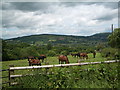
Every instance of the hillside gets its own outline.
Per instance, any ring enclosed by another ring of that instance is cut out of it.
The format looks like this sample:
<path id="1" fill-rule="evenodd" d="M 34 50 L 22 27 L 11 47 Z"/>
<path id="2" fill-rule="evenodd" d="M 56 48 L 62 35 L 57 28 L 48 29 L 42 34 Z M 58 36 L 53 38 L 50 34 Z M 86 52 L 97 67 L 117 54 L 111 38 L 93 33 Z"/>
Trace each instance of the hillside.
<path id="1" fill-rule="evenodd" d="M 110 33 L 97 33 L 99 34 L 95 34 L 91 36 L 79 36 L 65 35 L 61 35 L 47 34 L 33 35 L 21 37 L 9 39 L 5 40 L 8 42 L 13 43 L 23 42 L 31 44 L 45 45 L 49 43 L 51 43 L 53 45 L 63 44 L 64 46 L 64 44 L 73 45 L 77 44 L 82 45 L 94 45 L 100 43 L 105 43 L 107 42 L 107 38 Z"/>

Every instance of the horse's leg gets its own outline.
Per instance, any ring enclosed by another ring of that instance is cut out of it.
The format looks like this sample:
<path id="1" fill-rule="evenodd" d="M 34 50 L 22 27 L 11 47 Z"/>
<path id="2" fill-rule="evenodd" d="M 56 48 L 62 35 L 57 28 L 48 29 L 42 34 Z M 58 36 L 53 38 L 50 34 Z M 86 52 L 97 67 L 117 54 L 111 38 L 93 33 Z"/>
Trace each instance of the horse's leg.
<path id="1" fill-rule="evenodd" d="M 31 63 L 29 63 L 29 66 L 31 66 Z"/>
<path id="2" fill-rule="evenodd" d="M 65 64 L 67 64 L 67 61 L 65 61 Z"/>
<path id="3" fill-rule="evenodd" d="M 59 59 L 59 63 L 60 65 L 60 61 Z"/>
<path id="4" fill-rule="evenodd" d="M 42 59 L 42 63 L 44 60 L 45 59 Z"/>
<path id="5" fill-rule="evenodd" d="M 85 56 L 82 58 L 86 60 L 86 57 Z"/>
<path id="6" fill-rule="evenodd" d="M 80 56 L 80 59 L 82 59 L 82 56 Z"/>
<path id="7" fill-rule="evenodd" d="M 82 59 L 84 59 L 84 56 L 82 56 Z"/>

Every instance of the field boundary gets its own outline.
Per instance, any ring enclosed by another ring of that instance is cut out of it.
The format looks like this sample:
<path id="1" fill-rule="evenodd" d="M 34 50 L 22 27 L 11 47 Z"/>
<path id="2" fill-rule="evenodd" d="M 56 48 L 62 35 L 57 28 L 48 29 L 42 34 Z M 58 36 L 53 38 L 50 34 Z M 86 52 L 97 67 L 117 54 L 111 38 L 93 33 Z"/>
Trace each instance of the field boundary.
<path id="1" fill-rule="evenodd" d="M 14 71 L 16 70 L 20 70 L 33 69 L 40 69 L 45 68 L 47 72 L 47 69 L 55 67 L 62 67 L 75 66 L 81 66 L 86 65 L 99 64 L 104 64 L 111 63 L 120 62 L 120 60 L 111 60 L 109 61 L 96 62 L 92 62 L 78 63 L 64 64 L 50 65 L 37 66 L 33 66 L 19 67 L 14 67 L 14 65 L 10 65 L 9 67 L 10 68 L 6 70 L 9 70 L 8 76 L 9 80 L 8 83 L 9 81 L 9 85 L 13 85 L 18 83 L 16 82 L 11 82 L 14 81 L 14 78 L 26 76 L 35 75 L 33 74 L 19 75 L 15 75 Z"/>
<path id="2" fill-rule="evenodd" d="M 91 62 L 81 63 L 77 63 L 67 64 L 63 64 L 51 65 L 47 65 L 37 66 L 33 66 L 19 67 L 10 67 L 9 70 L 18 70 L 31 69 L 35 69 L 46 68 L 59 67 L 73 66 L 79 66 L 83 65 L 96 64 L 106 63 L 110 63 L 119 62 L 120 60 L 112 60 L 110 61 L 97 62 Z"/>

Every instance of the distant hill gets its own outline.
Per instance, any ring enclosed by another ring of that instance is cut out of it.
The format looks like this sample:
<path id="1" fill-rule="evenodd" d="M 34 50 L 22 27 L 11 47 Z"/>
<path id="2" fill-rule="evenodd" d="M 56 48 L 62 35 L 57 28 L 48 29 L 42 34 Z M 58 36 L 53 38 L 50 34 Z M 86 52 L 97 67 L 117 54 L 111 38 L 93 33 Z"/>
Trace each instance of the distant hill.
<path id="1" fill-rule="evenodd" d="M 99 43 L 106 43 L 107 41 L 107 37 L 111 34 L 109 33 L 97 33 L 99 34 L 95 34 L 90 36 L 79 36 L 65 35 L 61 35 L 47 34 L 33 35 L 20 37 L 16 38 L 8 39 L 5 41 L 12 43 L 24 42 L 26 43 L 40 45 L 45 45 L 49 43 L 53 44 L 51 45 L 56 45 L 60 44 L 67 45 L 65 44 L 70 45 L 78 45 L 76 44 L 81 45 L 95 45 Z"/>

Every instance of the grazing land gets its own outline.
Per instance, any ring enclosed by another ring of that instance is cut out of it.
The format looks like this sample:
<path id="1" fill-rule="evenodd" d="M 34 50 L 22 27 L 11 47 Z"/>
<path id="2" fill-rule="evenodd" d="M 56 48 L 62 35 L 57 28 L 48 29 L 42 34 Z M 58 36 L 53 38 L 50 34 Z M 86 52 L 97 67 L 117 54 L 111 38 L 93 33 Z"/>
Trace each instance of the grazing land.
<path id="1" fill-rule="evenodd" d="M 15 74 L 24 74 L 22 75 L 29 74 L 35 74 L 35 76 L 29 76 L 18 78 L 17 78 L 14 80 L 20 83 L 20 85 L 11 86 L 5 85 L 3 85 L 3 87 L 16 88 L 118 88 L 118 63 L 113 63 L 111 64 L 103 64 L 95 65 L 79 66 L 75 66 L 67 68 L 62 68 L 58 67 L 56 68 L 52 68 L 47 71 L 47 74 L 45 69 L 31 70 L 22 70 L 15 71 Z M 1 62 L 2 64 L 3 69 L 8 69 L 9 65 L 13 65 L 16 67 L 24 66 L 28 66 L 29 65 L 27 59 L 23 60 L 21 60 L 7 61 Z M 92 53 L 88 54 L 89 58 L 90 59 L 85 60 L 81 60 L 81 62 L 91 62 L 102 61 L 106 61 L 107 59 L 102 57 L 100 53 L 97 53 L 96 58 L 93 58 L 93 56 Z M 60 63 L 58 61 L 58 57 L 56 56 L 52 57 L 47 57 L 47 59 L 45 59 L 45 61 L 42 65 L 46 64 L 44 63 L 47 62 L 51 65 Z M 68 60 L 69 58 L 70 63 L 76 63 L 80 58 L 73 57 L 70 55 L 68 55 Z M 8 72 L 3 72 L 3 76 L 7 76 L 8 74 Z M 9 80 L 6 78 L 2 80 L 4 81 L 2 82 Z M 37 73 L 41 73 L 40 75 Z"/>

